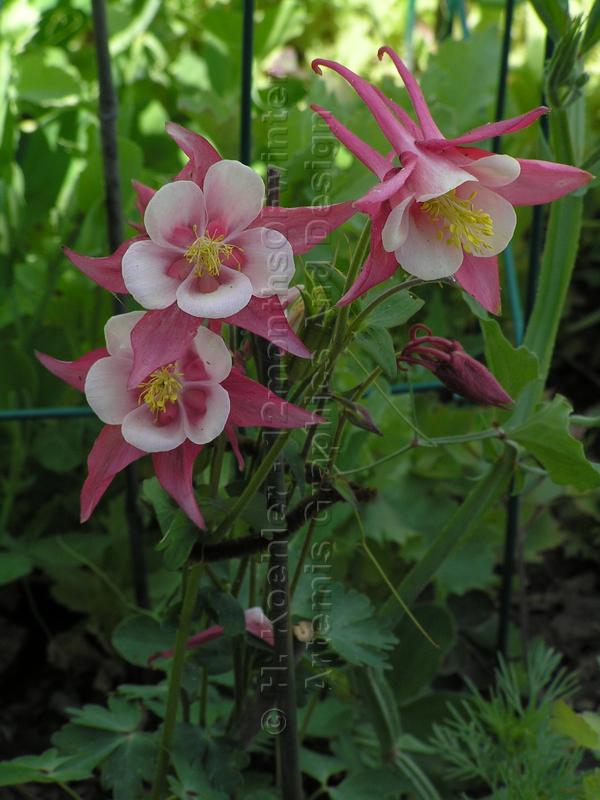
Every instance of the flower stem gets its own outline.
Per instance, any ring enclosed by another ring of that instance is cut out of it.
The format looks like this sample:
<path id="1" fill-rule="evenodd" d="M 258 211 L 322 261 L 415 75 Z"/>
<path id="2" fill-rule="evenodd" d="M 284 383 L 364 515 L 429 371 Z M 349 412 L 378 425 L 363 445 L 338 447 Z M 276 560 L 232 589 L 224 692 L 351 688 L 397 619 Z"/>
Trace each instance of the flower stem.
<path id="1" fill-rule="evenodd" d="M 349 331 L 350 335 L 357 331 L 362 324 L 376 307 L 397 293 L 403 291 L 413 288 L 425 282 L 418 278 L 411 278 L 401 283 L 391 287 L 376 297 L 356 316 L 350 326 Z"/>
<path id="2" fill-rule="evenodd" d="M 200 577 L 204 565 L 200 562 L 190 567 L 186 575 L 184 596 L 180 615 L 169 682 L 166 710 L 159 749 L 155 777 L 151 796 L 151 800 L 161 800 L 166 781 L 166 777 L 170 759 L 169 752 L 177 718 L 182 678 L 186 649 L 186 644 L 190 634 L 192 617 L 198 593 Z"/>

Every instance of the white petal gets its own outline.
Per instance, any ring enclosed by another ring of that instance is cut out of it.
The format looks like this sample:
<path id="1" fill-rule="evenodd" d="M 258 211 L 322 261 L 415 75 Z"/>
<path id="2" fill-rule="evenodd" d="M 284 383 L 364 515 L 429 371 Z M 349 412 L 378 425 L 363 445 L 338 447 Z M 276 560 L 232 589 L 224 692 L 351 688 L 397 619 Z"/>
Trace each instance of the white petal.
<path id="1" fill-rule="evenodd" d="M 131 332 L 135 326 L 145 314 L 147 312 L 141 311 L 134 311 L 126 313 L 119 314 L 109 318 L 104 327 L 104 331 L 107 349 L 111 356 L 128 356 L 132 359 Z"/>
<path id="2" fill-rule="evenodd" d="M 124 419 L 122 425 L 122 436 L 130 444 L 148 453 L 161 452 L 166 452 L 174 449 L 185 441 L 184 418 L 179 407 L 175 416 L 171 418 L 167 424 L 160 424 L 155 421 L 153 413 L 146 403 L 142 403 L 128 414 Z"/>
<path id="3" fill-rule="evenodd" d="M 415 167 L 406 184 L 415 195 L 418 202 L 423 202 L 446 193 L 466 182 L 472 180 L 471 174 L 455 164 L 449 159 L 441 155 L 419 151 L 419 155 L 416 161 Z"/>
<path id="4" fill-rule="evenodd" d="M 207 373 L 212 381 L 220 383 L 229 375 L 232 367 L 232 359 L 231 354 L 223 338 L 205 327 L 200 327 L 192 343 L 199 356 L 203 362 Z"/>
<path id="5" fill-rule="evenodd" d="M 519 177 L 521 169 L 519 162 L 516 159 L 504 154 L 495 154 L 476 160 L 470 161 L 465 167 L 475 178 L 485 186 L 492 187 L 497 187 L 507 185 L 514 181 Z"/>
<path id="6" fill-rule="evenodd" d="M 221 266 L 219 278 L 212 283 L 215 287 L 213 291 L 203 291 L 206 280 L 196 278 L 192 272 L 179 287 L 176 294 L 179 308 L 192 316 L 214 319 L 220 319 L 228 317 L 236 313 L 246 306 L 252 297 L 252 284 L 246 276 L 237 270 Z"/>
<path id="7" fill-rule="evenodd" d="M 174 301 L 179 281 L 167 274 L 167 270 L 177 258 L 179 254 L 171 250 L 159 246 L 151 241 L 145 240 L 136 242 L 129 247 L 122 260 L 122 272 L 125 285 L 133 297 L 144 307 L 148 309 L 162 309 L 171 305 Z"/>
<path id="8" fill-rule="evenodd" d="M 249 167 L 232 160 L 222 160 L 209 167 L 203 184 L 209 223 L 219 225 L 226 236 L 244 230 L 257 217 L 261 210 L 264 196 L 264 184 L 262 178 Z"/>
<path id="9" fill-rule="evenodd" d="M 149 202 L 144 215 L 144 225 L 148 234 L 154 243 L 166 248 L 174 248 L 181 253 L 187 245 L 182 242 L 181 235 L 182 231 L 189 231 L 187 244 L 191 244 L 194 238 L 193 230 L 195 225 L 198 237 L 203 235 L 206 225 L 206 209 L 204 195 L 202 191 L 194 182 L 182 180 L 167 184 L 159 189 L 153 196 Z"/>
<path id="10" fill-rule="evenodd" d="M 185 411 L 184 422 L 186 437 L 196 444 L 205 444 L 215 439 L 223 431 L 230 412 L 230 400 L 228 392 L 218 384 L 198 384 L 197 386 L 188 385 L 182 394 L 181 401 Z"/>
<path id="11" fill-rule="evenodd" d="M 104 423 L 111 425 L 121 424 L 123 420 L 137 405 L 136 393 L 128 390 L 127 385 L 132 366 L 132 358 L 111 356 L 99 360 L 92 365 L 86 377 L 84 389 L 87 401 L 94 412 Z"/>
<path id="12" fill-rule="evenodd" d="M 490 246 L 472 254 L 484 257 L 496 255 L 505 249 L 513 236 L 516 224 L 516 214 L 511 203 L 499 195 L 479 184 L 472 184 L 460 188 L 457 192 L 458 196 L 469 196 L 473 190 L 477 192 L 472 202 L 474 209 L 484 211 L 491 217 L 493 224 L 493 233 L 491 237 L 485 237 L 485 241 Z"/>
<path id="13" fill-rule="evenodd" d="M 382 238 L 384 249 L 388 252 L 393 252 L 401 246 L 404 242 L 408 233 L 409 221 L 409 215 L 405 212 L 410 204 L 414 200 L 414 195 L 410 195 L 403 199 L 400 204 L 394 207 L 390 213 L 382 230 Z"/>
<path id="14" fill-rule="evenodd" d="M 463 259 L 463 252 L 462 248 L 449 245 L 445 241 L 440 241 L 437 236 L 437 229 L 422 213 L 418 218 L 418 225 L 416 218 L 411 214 L 408 234 L 405 242 L 395 252 L 397 259 L 405 271 L 424 280 L 434 280 L 453 275 L 459 269 Z"/>
<path id="15" fill-rule="evenodd" d="M 251 281 L 254 295 L 259 296 L 271 296 L 275 294 L 284 294 L 295 272 L 295 268 L 292 247 L 286 238 L 278 231 L 267 228 L 253 228 L 228 239 L 229 243 L 241 248 L 243 252 L 241 256 L 242 272 Z"/>

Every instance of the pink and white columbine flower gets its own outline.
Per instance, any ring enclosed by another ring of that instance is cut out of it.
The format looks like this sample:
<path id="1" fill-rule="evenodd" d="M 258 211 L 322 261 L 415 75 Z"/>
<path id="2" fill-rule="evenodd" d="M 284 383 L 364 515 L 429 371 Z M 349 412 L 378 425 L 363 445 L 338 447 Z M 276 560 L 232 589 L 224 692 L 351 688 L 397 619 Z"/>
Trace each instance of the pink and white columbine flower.
<path id="1" fill-rule="evenodd" d="M 263 227 L 248 228 L 261 212 L 264 195 L 264 184 L 260 176 L 248 167 L 236 161 L 220 160 L 207 170 L 202 189 L 193 181 L 179 180 L 163 186 L 151 198 L 144 212 L 144 227 L 150 239 L 132 243 L 123 256 L 122 265 L 124 283 L 134 298 L 146 309 L 164 309 L 175 303 L 184 312 L 199 318 L 222 319 L 241 311 L 253 296 L 264 297 L 285 293 L 295 270 L 291 245 L 279 231 Z"/>
<path id="2" fill-rule="evenodd" d="M 315 60 L 312 68 L 320 75 L 322 66 L 329 67 L 347 80 L 367 105 L 393 149 L 386 157 L 362 141 L 324 109 L 313 106 L 341 142 L 378 177 L 379 183 L 354 205 L 372 217 L 372 243 L 370 255 L 355 283 L 339 303 L 348 303 L 392 275 L 400 263 L 407 272 L 425 280 L 434 280 L 454 275 L 461 286 L 490 311 L 498 313 L 500 306 L 497 254 L 506 247 L 514 232 L 516 218 L 513 206 L 546 203 L 586 184 L 592 177 L 589 173 L 571 166 L 536 160 L 517 159 L 471 147 L 473 143 L 516 131 L 531 124 L 549 109 L 540 107 L 519 117 L 483 126 L 452 140 L 445 139 L 434 121 L 418 84 L 395 52 L 384 46 L 378 52 L 380 60 L 385 53 L 392 58 L 406 87 L 418 119 L 418 123 L 379 90 L 345 67 L 333 61 Z"/>
<path id="3" fill-rule="evenodd" d="M 130 373 L 133 367 L 132 332 L 146 312 L 136 311 L 110 318 L 105 327 L 106 347 L 94 351 L 73 362 L 61 361 L 37 352 L 38 359 L 54 374 L 85 393 L 88 403 L 105 425 L 93 446 L 88 459 L 88 475 L 81 493 L 81 522 L 88 519 L 115 475 L 131 463 L 146 454 L 152 454 L 155 472 L 162 486 L 198 526 L 205 526 L 195 499 L 192 483 L 194 462 L 202 447 L 225 431 L 237 457 L 241 461 L 233 426 L 250 426 L 292 428 L 320 422 L 320 418 L 282 399 L 232 367 L 232 357 L 221 337 L 204 327 L 199 327 L 193 339 L 184 346 L 176 359 L 152 371 L 135 388 L 130 388 Z"/>
<path id="4" fill-rule="evenodd" d="M 130 380 L 132 387 L 151 371 L 176 357 L 183 341 L 193 339 L 199 323 L 198 312 L 209 318 L 216 301 L 224 312 L 240 302 L 244 291 L 249 297 L 247 305 L 218 321 L 246 329 L 273 342 L 282 349 L 301 357 L 310 357 L 310 352 L 288 324 L 284 313 L 285 293 L 290 265 L 288 244 L 295 256 L 307 252 L 355 213 L 352 202 L 292 208 L 264 207 L 255 201 L 256 217 L 242 228 L 242 216 L 235 216 L 233 209 L 249 213 L 251 193 L 256 201 L 259 185 L 262 199 L 263 184 L 259 176 L 250 177 L 243 166 L 243 197 L 237 197 L 237 186 L 232 186 L 223 203 L 226 178 L 233 175 L 231 166 L 217 170 L 205 185 L 209 171 L 222 162 L 220 155 L 205 138 L 173 123 L 167 123 L 167 132 L 190 159 L 173 182 L 191 182 L 203 193 L 206 223 L 202 237 L 200 222 L 188 205 L 179 209 L 169 206 L 167 213 L 172 222 L 184 221 L 184 237 L 181 241 L 176 230 L 174 241 L 164 228 L 169 225 L 161 214 L 151 222 L 154 241 L 142 223 L 134 225 L 139 235 L 127 240 L 112 255 L 98 258 L 81 255 L 65 247 L 65 254 L 77 268 L 105 289 L 120 294 L 129 293 L 124 278 L 124 258 L 134 244 L 145 243 L 140 252 L 155 253 L 147 277 L 157 287 L 157 275 L 171 297 L 171 305 L 163 307 L 156 291 L 149 300 L 154 310 L 142 320 L 134 335 L 135 364 Z M 140 297 L 145 296 L 148 286 L 139 260 L 140 248 L 135 248 L 129 255 L 136 255 L 137 266 L 128 256 L 128 283 Z M 159 192 L 134 180 L 138 209 L 143 218 L 153 199 Z M 225 231 L 224 221 L 237 227 L 245 242 L 233 241 L 234 229 Z M 164 200 L 173 199 L 179 190 L 167 189 L 155 210 L 159 210 Z M 271 256 L 266 264 L 257 260 L 260 247 Z M 170 266 L 161 273 L 159 251 L 164 251 L 163 266 L 170 257 Z M 199 195 L 188 187 L 186 196 L 198 199 Z M 262 230 L 260 237 L 251 231 Z M 264 286 L 273 277 L 273 285 Z M 214 292 L 203 291 L 212 287 Z"/>

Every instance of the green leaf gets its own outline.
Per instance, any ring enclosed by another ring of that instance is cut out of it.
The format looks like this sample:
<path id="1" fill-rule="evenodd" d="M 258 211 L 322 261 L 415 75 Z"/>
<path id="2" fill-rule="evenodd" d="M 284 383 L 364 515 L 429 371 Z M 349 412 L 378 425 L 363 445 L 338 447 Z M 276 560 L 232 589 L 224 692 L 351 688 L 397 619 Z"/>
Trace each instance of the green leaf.
<path id="1" fill-rule="evenodd" d="M 48 51 L 43 51 L 25 55 L 20 58 L 19 65 L 19 75 L 17 83 L 17 92 L 20 99 L 29 101 L 42 106 L 58 106 L 73 105 L 78 102 L 81 91 L 81 83 L 74 69 L 48 63 Z"/>
<path id="2" fill-rule="evenodd" d="M 557 40 L 565 33 L 569 23 L 569 19 L 568 6 L 566 0 L 531 0 L 532 4 L 540 19 L 543 23 L 552 39 Z"/>
<path id="3" fill-rule="evenodd" d="M 47 423 L 39 428 L 33 442 L 32 447 L 35 456 L 42 466 L 51 471 L 61 474 L 72 470 L 84 461 L 84 450 L 82 443 L 83 426 L 81 421 L 73 421 L 67 426 L 52 421 Z"/>
<path id="4" fill-rule="evenodd" d="M 551 725 L 554 730 L 559 733 L 574 740 L 579 746 L 593 750 L 600 750 L 600 735 L 581 715 L 574 712 L 564 701 L 560 700 L 553 705 L 551 721 Z"/>
<path id="5" fill-rule="evenodd" d="M 584 800 L 596 800 L 600 795 L 600 769 L 595 769 L 592 773 L 586 774 L 583 780 Z"/>
<path id="6" fill-rule="evenodd" d="M 338 773 L 345 771 L 345 762 L 336 756 L 327 755 L 302 747 L 300 751 L 300 765 L 302 772 L 310 776 L 323 785 L 327 783 L 330 777 Z"/>
<path id="7" fill-rule="evenodd" d="M 352 773 L 338 786 L 329 790 L 332 800 L 371 800 L 375 794 L 378 800 L 397 800 L 401 792 L 406 786 L 398 772 L 389 768 L 371 769 L 364 771 Z"/>
<path id="8" fill-rule="evenodd" d="M 33 568 L 31 560 L 26 556 L 20 553 L 2 551 L 0 554 L 0 585 L 7 584 L 29 574 Z"/>
<path id="9" fill-rule="evenodd" d="M 422 635 L 410 619 L 405 616 L 394 631 L 402 645 L 392 654 L 391 661 L 393 669 L 393 689 L 398 702 L 403 703 L 415 698 L 435 677 L 448 651 L 454 646 L 456 638 L 455 624 L 451 615 L 444 607 L 435 605 L 419 605 L 413 609 L 415 617 L 439 647 L 434 647 Z"/>
<path id="10" fill-rule="evenodd" d="M 320 634 L 328 639 L 333 649 L 349 663 L 363 666 L 382 667 L 386 664 L 386 653 L 394 647 L 397 641 L 396 637 L 389 631 L 384 622 L 376 620 L 371 602 L 366 596 L 351 589 L 347 593 L 341 584 L 337 583 L 332 586 L 329 601 L 331 610 L 324 617 L 327 623 L 321 625 Z"/>
<path id="11" fill-rule="evenodd" d="M 381 327 L 376 327 L 369 325 L 356 334 L 356 341 L 361 347 L 383 371 L 384 375 L 391 380 L 395 380 L 397 373 L 397 366 L 393 341 L 389 331 Z"/>
<path id="12" fill-rule="evenodd" d="M 215 592 L 214 589 L 206 593 L 206 598 L 210 606 L 216 613 L 218 624 L 223 627 L 225 636 L 233 636 L 245 633 L 245 621 L 244 612 L 239 602 L 231 594 L 223 592 Z"/>
<path id="13" fill-rule="evenodd" d="M 187 561 L 193 547 L 198 540 L 198 529 L 183 511 L 177 510 L 165 534 L 157 546 L 157 550 L 162 550 L 164 562 L 167 569 L 176 571 Z"/>
<path id="14" fill-rule="evenodd" d="M 50 783 L 57 781 L 69 781 L 84 780 L 91 777 L 95 765 L 92 759 L 61 755 L 56 748 L 52 748 L 37 756 L 23 756 L 12 760 L 0 763 L 0 786 L 14 786 L 29 782 Z"/>
<path id="15" fill-rule="evenodd" d="M 120 655 L 128 662 L 138 666 L 147 667 L 149 657 L 158 652 L 168 650 L 174 646 L 176 631 L 175 627 L 167 623 L 162 626 L 156 621 L 145 615 L 135 615 L 126 618 L 119 623 L 112 634 L 112 644 Z"/>
<path id="16" fill-rule="evenodd" d="M 584 53 L 592 48 L 600 39 L 600 0 L 595 0 L 595 1 L 588 15 L 581 47 L 581 53 Z"/>
<path id="17" fill-rule="evenodd" d="M 484 335 L 486 363 L 488 367 L 513 399 L 517 398 L 523 388 L 538 377 L 539 371 L 538 359 L 535 354 L 522 345 L 516 349 L 504 335 L 497 321 L 490 318 L 490 320 L 481 320 L 480 324 Z"/>
<path id="18" fill-rule="evenodd" d="M 158 747 L 157 734 L 138 731 L 127 736 L 120 745 L 104 762 L 101 773 L 103 785 L 113 790 L 113 800 L 139 800 L 146 796 L 144 790 L 144 781 L 148 781 L 153 774 L 155 766 Z"/>
<path id="19" fill-rule="evenodd" d="M 108 701 L 108 707 L 91 704 L 85 705 L 81 708 L 74 708 L 68 709 L 72 716 L 73 723 L 80 726 L 122 733 L 128 733 L 137 729 L 141 721 L 141 711 L 140 707 L 121 698 L 111 696 Z"/>
<path id="20" fill-rule="evenodd" d="M 543 465 L 554 482 L 560 485 L 570 485 L 581 491 L 592 489 L 600 485 L 600 471 L 587 460 L 582 444 L 569 433 L 569 418 L 572 408 L 566 399 L 557 395 L 551 402 L 543 405 L 527 421 L 513 428 L 508 423 L 506 428 L 510 438 L 522 445 Z"/>
<path id="21" fill-rule="evenodd" d="M 377 327 L 388 328 L 393 328 L 404 324 L 422 308 L 424 301 L 407 291 L 404 291 L 392 296 L 375 307 L 368 317 L 368 325 Z"/>
<path id="22" fill-rule="evenodd" d="M 156 477 L 152 477 L 143 481 L 141 496 L 146 501 L 152 506 L 156 515 L 163 537 L 165 537 L 176 514 L 177 508 L 166 491 L 162 487 Z"/>

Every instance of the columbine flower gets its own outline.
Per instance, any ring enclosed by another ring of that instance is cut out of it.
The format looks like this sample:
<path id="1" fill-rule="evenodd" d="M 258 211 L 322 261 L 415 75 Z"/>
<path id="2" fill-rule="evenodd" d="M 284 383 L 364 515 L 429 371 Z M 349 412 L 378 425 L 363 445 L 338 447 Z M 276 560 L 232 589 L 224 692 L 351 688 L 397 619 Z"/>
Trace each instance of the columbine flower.
<path id="1" fill-rule="evenodd" d="M 432 335 L 431 329 L 419 322 L 411 327 L 409 333 L 409 341 L 402 351 L 398 359 L 399 363 L 422 366 L 429 370 L 451 391 L 478 404 L 503 407 L 512 403 L 512 399 L 488 369 L 466 352 L 458 341 Z"/>
<path id="2" fill-rule="evenodd" d="M 110 318 L 105 326 L 106 348 L 95 351 L 74 362 L 63 362 L 38 352 L 38 359 L 52 372 L 76 388 L 85 392 L 88 403 L 105 425 L 91 450 L 88 460 L 88 475 L 81 494 L 81 521 L 87 520 L 116 474 L 146 453 L 152 454 L 155 471 L 160 483 L 195 523 L 203 528 L 203 521 L 194 496 L 192 481 L 193 464 L 202 446 L 213 441 L 224 429 L 240 461 L 233 426 L 300 427 L 320 421 L 318 417 L 281 399 L 232 367 L 231 355 L 222 338 L 204 327 L 199 327 L 192 341 L 182 348 L 177 358 L 153 370 L 133 388 L 129 387 L 133 356 L 131 333 L 146 312 L 136 311 Z"/>
<path id="3" fill-rule="evenodd" d="M 273 626 L 271 622 L 260 607 L 253 607 L 244 612 L 246 631 L 255 637 L 271 646 L 274 646 L 274 639 Z M 214 625 L 192 636 L 186 641 L 186 650 L 192 650 L 209 642 L 221 637 L 224 633 L 223 627 L 219 625 Z M 169 658 L 173 656 L 174 650 L 171 649 L 154 653 L 148 660 L 149 665 L 159 658 Z"/>
<path id="4" fill-rule="evenodd" d="M 381 92 L 347 68 L 333 61 L 315 60 L 312 67 L 320 75 L 322 66 L 327 66 L 344 77 L 366 103 L 394 151 L 385 157 L 363 142 L 324 109 L 313 106 L 340 141 L 378 177 L 380 182 L 355 205 L 372 216 L 372 241 L 371 254 L 356 282 L 340 302 L 348 303 L 391 275 L 399 263 L 409 273 L 426 280 L 434 280 L 454 275 L 462 287 L 492 312 L 498 312 L 500 305 L 497 257 L 513 236 L 516 218 L 513 206 L 548 202 L 584 185 L 593 177 L 585 171 L 566 165 L 514 158 L 471 147 L 473 143 L 516 131 L 529 125 L 549 110 L 541 106 L 519 117 L 481 127 L 450 141 L 443 137 L 431 115 L 418 84 L 398 56 L 387 46 L 378 52 L 380 60 L 385 53 L 392 58 L 404 82 L 418 119 L 418 124 Z M 393 162 L 397 156 L 402 168 Z"/>
<path id="5" fill-rule="evenodd" d="M 140 234 L 124 242 L 111 256 L 96 258 L 80 255 L 65 247 L 65 254 L 83 273 L 111 292 L 127 294 L 129 290 L 148 308 L 157 309 L 142 321 L 141 329 L 135 333 L 135 363 L 132 382 L 175 357 L 183 339 L 193 339 L 200 316 L 242 327 L 276 343 L 279 347 L 303 358 L 311 354 L 287 323 L 281 299 L 293 273 L 292 254 L 301 254 L 312 248 L 355 213 L 352 203 L 294 208 L 261 208 L 264 186 L 259 176 L 237 162 L 225 161 L 206 139 L 176 124 L 167 123 L 167 131 L 190 159 L 172 183 L 157 191 L 134 181 L 138 210 L 144 218 L 144 225 L 134 225 Z M 160 337 L 153 336 L 156 330 L 163 331 Z M 189 184 L 177 189 L 178 183 Z"/>

